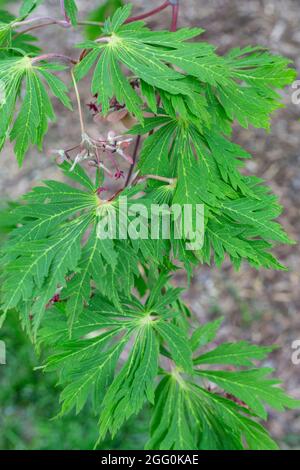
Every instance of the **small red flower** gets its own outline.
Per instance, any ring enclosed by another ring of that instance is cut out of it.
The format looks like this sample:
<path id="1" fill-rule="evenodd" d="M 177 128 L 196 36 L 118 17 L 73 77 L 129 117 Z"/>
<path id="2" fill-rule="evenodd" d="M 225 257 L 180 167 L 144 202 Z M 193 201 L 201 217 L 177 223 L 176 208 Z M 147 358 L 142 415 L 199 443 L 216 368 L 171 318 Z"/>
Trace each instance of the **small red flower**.
<path id="1" fill-rule="evenodd" d="M 91 102 L 87 104 L 87 105 L 89 109 L 93 114 L 93 115 L 97 115 L 99 112 L 99 110 L 97 104 L 95 102 Z"/>
<path id="2" fill-rule="evenodd" d="M 117 169 L 114 175 L 114 177 L 116 180 L 122 178 L 124 178 L 124 171 L 123 171 L 119 169 Z"/>
<path id="3" fill-rule="evenodd" d="M 104 192 L 108 191 L 108 189 L 104 187 L 98 187 L 96 191 L 97 195 L 101 195 L 103 191 Z"/>

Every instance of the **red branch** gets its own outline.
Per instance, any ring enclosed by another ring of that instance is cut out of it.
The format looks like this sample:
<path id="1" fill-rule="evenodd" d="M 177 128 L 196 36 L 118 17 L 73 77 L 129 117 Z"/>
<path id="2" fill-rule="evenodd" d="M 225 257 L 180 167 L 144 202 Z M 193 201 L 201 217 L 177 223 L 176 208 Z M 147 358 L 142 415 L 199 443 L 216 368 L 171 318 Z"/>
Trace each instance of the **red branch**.
<path id="1" fill-rule="evenodd" d="M 170 4 L 169 0 L 166 0 L 162 5 L 143 14 L 131 17 L 126 20 L 125 23 L 130 23 L 136 21 L 145 19 L 158 13 L 162 11 L 172 4 Z"/>
<path id="2" fill-rule="evenodd" d="M 132 174 L 136 163 L 139 147 L 141 140 L 141 135 L 138 135 L 136 140 L 134 150 L 132 160 L 133 158 L 133 163 L 132 163 L 126 179 L 125 186 L 126 187 L 129 185 Z"/>
<path id="3" fill-rule="evenodd" d="M 31 64 L 36 63 L 45 60 L 51 60 L 56 59 L 76 65 L 77 63 L 76 61 L 69 57 L 65 55 L 56 53 L 47 53 L 49 54 L 45 54 L 38 56 L 37 56 L 31 59 Z"/>
<path id="4" fill-rule="evenodd" d="M 172 22 L 170 30 L 171 32 L 175 32 L 177 29 L 178 18 L 179 12 L 179 2 L 178 4 L 172 5 Z"/>

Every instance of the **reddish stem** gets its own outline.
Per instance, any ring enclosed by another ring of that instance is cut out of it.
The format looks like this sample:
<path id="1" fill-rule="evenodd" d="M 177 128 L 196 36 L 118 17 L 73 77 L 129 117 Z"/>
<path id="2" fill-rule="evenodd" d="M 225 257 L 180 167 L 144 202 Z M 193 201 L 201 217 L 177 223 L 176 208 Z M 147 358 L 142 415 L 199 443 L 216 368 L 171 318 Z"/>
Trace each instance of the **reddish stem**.
<path id="1" fill-rule="evenodd" d="M 59 24 L 64 27 L 68 27 L 71 25 L 65 20 L 63 20 L 57 19 L 51 16 L 37 16 L 21 21 L 17 21 L 13 23 L 14 28 L 15 27 L 24 26 L 37 22 L 44 21 L 51 21 L 56 24 Z"/>
<path id="2" fill-rule="evenodd" d="M 138 152 L 139 147 L 141 140 L 141 135 L 138 135 L 136 141 L 134 150 L 132 158 L 133 159 L 133 163 L 132 163 L 126 179 L 125 186 L 126 187 L 129 185 L 132 174 L 135 166 Z"/>
<path id="3" fill-rule="evenodd" d="M 53 25 L 57 25 L 62 27 L 66 29 L 72 28 L 72 24 L 68 22 L 64 21 L 56 20 L 55 19 L 44 23 L 29 27 L 28 28 L 21 31 L 14 36 L 14 39 L 22 35 L 37 29 L 44 28 L 42 27 Z M 79 21 L 76 23 L 80 26 L 103 26 L 103 23 L 94 21 Z"/>
<path id="4" fill-rule="evenodd" d="M 172 4 L 170 4 L 169 0 L 166 0 L 162 5 L 143 14 L 131 17 L 126 20 L 125 23 L 130 23 L 136 21 L 145 19 L 158 13 L 162 11 Z"/>
<path id="5" fill-rule="evenodd" d="M 31 60 L 31 63 L 34 63 L 39 62 L 45 60 L 59 59 L 63 61 L 68 62 L 74 65 L 77 63 L 76 61 L 69 57 L 65 55 L 61 54 L 53 53 L 48 53 L 50 54 L 45 54 L 35 57 Z"/>
<path id="6" fill-rule="evenodd" d="M 179 12 L 179 2 L 178 4 L 172 5 L 172 22 L 171 26 L 170 31 L 173 32 L 177 31 L 177 27 Z"/>
<path id="7" fill-rule="evenodd" d="M 22 35 L 37 29 L 39 29 L 45 26 L 56 25 L 61 25 L 56 21 L 50 21 L 45 23 L 33 26 L 30 27 L 21 31 L 14 36 L 14 40 L 15 39 Z"/>

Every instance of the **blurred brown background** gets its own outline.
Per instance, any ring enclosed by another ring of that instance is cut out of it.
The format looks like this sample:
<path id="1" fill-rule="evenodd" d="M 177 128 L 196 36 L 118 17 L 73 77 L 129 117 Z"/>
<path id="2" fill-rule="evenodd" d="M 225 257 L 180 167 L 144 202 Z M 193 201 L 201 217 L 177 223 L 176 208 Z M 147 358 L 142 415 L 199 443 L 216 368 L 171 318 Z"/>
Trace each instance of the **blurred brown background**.
<path id="1" fill-rule="evenodd" d="M 224 314 L 225 321 L 218 339 L 227 341 L 244 339 L 263 344 L 276 343 L 279 347 L 266 365 L 275 367 L 279 376 L 283 379 L 289 392 L 300 398 L 300 367 L 291 363 L 292 342 L 300 338 L 300 245 L 281 247 L 276 251 L 282 262 L 288 266 L 290 272 L 282 273 L 263 271 L 258 272 L 245 266 L 236 274 L 228 263 L 221 270 L 201 266 L 196 273 L 191 287 L 185 296 L 202 322 Z M 200 26 L 207 30 L 203 38 L 218 46 L 220 54 L 231 48 L 250 44 L 267 46 L 272 52 L 282 54 L 294 60 L 296 67 L 300 70 L 300 0 L 181 0 L 180 26 Z M 298 241 L 300 230 L 299 210 L 300 198 L 300 105 L 292 104 L 291 96 L 293 91 L 290 87 L 282 96 L 287 107 L 274 115 L 272 131 L 268 135 L 259 130 L 235 130 L 234 139 L 246 148 L 255 157 L 247 165 L 247 170 L 263 178 L 270 184 L 286 209 L 280 220 L 291 236 Z M 68 113 L 56 102 L 56 110 L 59 116 L 58 122 L 51 125 L 43 154 L 31 149 L 22 169 L 18 169 L 10 145 L 1 154 L 0 193 L 3 198 L 16 198 L 43 179 L 61 178 L 54 163 L 53 149 L 65 148 L 80 140 L 80 132 L 75 113 Z M 300 448 L 300 412 L 288 412 L 284 414 L 272 413 L 268 425 L 274 437 L 281 441 L 283 448 Z M 81 40 L 80 31 L 74 33 L 55 27 L 39 30 L 40 45 L 48 52 L 59 51 L 76 57 L 77 51 L 72 49 L 72 45 Z M 46 0 L 39 10 L 39 14 L 59 17 L 58 0 Z M 133 0 L 137 14 L 160 4 L 162 0 Z M 167 9 L 158 17 L 153 17 L 149 23 L 155 27 L 169 27 L 170 15 Z M 89 12 L 102 2 L 77 0 L 82 12 Z M 83 102 L 88 103 L 91 99 L 87 83 L 82 83 L 81 88 Z M 87 111 L 87 119 L 94 132 L 99 132 L 99 124 L 95 124 Z"/>

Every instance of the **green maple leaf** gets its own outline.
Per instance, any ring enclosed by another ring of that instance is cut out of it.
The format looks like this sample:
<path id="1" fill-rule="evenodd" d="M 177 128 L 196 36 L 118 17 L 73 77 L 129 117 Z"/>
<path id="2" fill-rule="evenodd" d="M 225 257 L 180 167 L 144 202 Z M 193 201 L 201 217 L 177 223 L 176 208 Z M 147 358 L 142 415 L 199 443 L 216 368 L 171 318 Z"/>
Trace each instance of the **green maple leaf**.
<path id="1" fill-rule="evenodd" d="M 183 42 L 203 32 L 198 29 L 184 29 L 174 33 L 163 32 L 159 33 L 150 32 L 143 22 L 124 24 L 130 13 L 131 5 L 126 5 L 115 13 L 111 20 L 107 20 L 103 29 L 103 33 L 107 39 L 82 43 L 78 46 L 87 48 L 92 51 L 84 58 L 76 68 L 77 78 L 83 78 L 97 60 L 92 83 L 92 94 L 98 94 L 98 100 L 102 105 L 102 110 L 105 115 L 109 109 L 109 101 L 114 95 L 121 103 L 125 103 L 129 111 L 136 115 L 140 121 L 143 121 L 141 111 L 142 102 L 140 98 L 131 87 L 126 76 L 121 71 L 120 62 L 141 79 L 143 90 L 150 106 L 155 107 L 153 96 L 153 87 L 163 90 L 176 96 L 180 93 L 188 97 L 188 104 L 197 103 L 197 98 L 196 94 L 197 86 L 193 81 L 192 85 L 182 74 L 170 68 L 167 64 L 172 63 L 182 68 L 196 77 L 214 84 L 219 80 L 226 84 L 226 74 L 222 67 L 226 63 L 215 55 L 212 47 L 204 43 L 196 45 Z M 196 63 L 199 56 L 203 60 L 191 67 L 194 56 Z M 189 50 L 190 63 L 186 58 Z"/>
<path id="2" fill-rule="evenodd" d="M 2 116 L 0 128 L 0 148 L 2 148 L 8 135 L 12 141 L 15 141 L 15 152 L 20 166 L 30 145 L 33 144 L 41 148 L 44 136 L 48 129 L 48 121 L 56 119 L 53 108 L 45 87 L 44 82 L 48 85 L 52 93 L 66 106 L 71 109 L 70 101 L 67 95 L 67 86 L 48 70 L 62 70 L 62 66 L 56 66 L 44 64 L 37 65 L 33 64 L 30 58 L 26 56 L 22 57 L 6 57 L 0 58 L 0 79 L 3 85 L 4 99 L 0 106 Z M 22 83 L 25 83 L 25 90 L 20 109 L 17 116 L 14 121 L 15 107 L 22 88 Z"/>
<path id="3" fill-rule="evenodd" d="M 67 16 L 69 17 L 72 24 L 73 25 L 77 25 L 77 19 L 78 9 L 75 1 L 73 0 L 64 0 L 64 6 Z"/>
<path id="4" fill-rule="evenodd" d="M 281 382 L 276 379 L 265 378 L 274 370 L 261 368 L 263 369 L 252 369 L 245 371 L 234 372 L 222 371 L 209 371 L 203 370 L 196 372 L 199 376 L 204 377 L 217 384 L 227 392 L 237 397 L 246 403 L 253 411 L 256 414 L 263 419 L 267 419 L 267 413 L 263 405 L 264 401 L 275 409 L 282 411 L 286 408 L 295 408 L 299 406 L 299 400 L 291 399 L 282 389 L 276 386 Z"/>
<path id="5" fill-rule="evenodd" d="M 20 10 L 20 15 L 22 16 L 26 16 L 30 13 L 37 7 L 41 4 L 43 0 L 23 0 L 22 3 Z"/>

